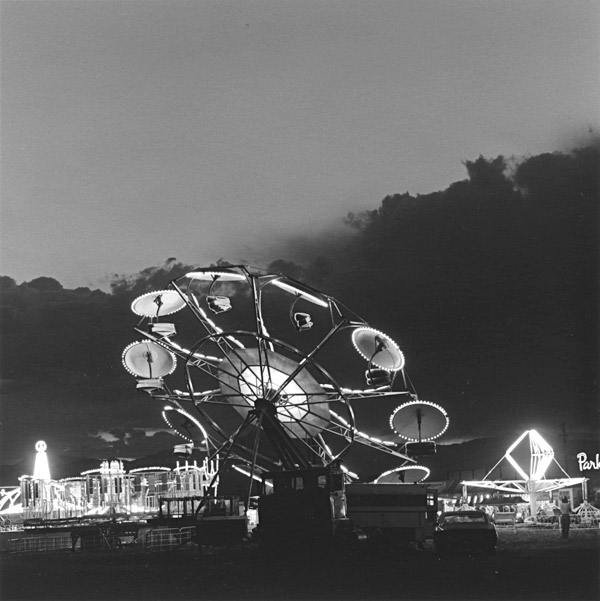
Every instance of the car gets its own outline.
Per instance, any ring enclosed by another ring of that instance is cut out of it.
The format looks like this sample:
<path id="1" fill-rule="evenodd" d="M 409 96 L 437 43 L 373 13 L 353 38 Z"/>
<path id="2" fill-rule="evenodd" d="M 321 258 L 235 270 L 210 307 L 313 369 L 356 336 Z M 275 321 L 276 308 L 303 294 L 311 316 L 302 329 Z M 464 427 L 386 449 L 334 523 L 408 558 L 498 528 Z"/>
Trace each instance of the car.
<path id="1" fill-rule="evenodd" d="M 554 524 L 558 523 L 560 518 L 561 512 L 560 508 L 553 504 L 549 504 L 544 507 L 539 509 L 536 516 L 536 521 L 540 523 L 550 523 Z"/>
<path id="2" fill-rule="evenodd" d="M 434 544 L 436 551 L 439 555 L 460 554 L 495 554 L 498 538 L 496 527 L 492 518 L 484 510 L 460 510 L 458 511 L 445 513 L 440 516 L 434 535 Z"/>

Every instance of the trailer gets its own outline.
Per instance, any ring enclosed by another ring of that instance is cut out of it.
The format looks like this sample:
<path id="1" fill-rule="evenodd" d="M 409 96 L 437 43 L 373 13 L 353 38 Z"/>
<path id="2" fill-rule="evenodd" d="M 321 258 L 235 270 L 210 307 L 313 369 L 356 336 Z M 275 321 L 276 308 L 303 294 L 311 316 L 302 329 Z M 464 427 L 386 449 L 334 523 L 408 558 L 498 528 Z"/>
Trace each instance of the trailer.
<path id="1" fill-rule="evenodd" d="M 333 546 L 346 551 L 369 541 L 372 545 L 395 549 L 412 545 L 421 546 L 425 540 L 433 538 L 437 507 L 437 491 L 421 484 L 394 484 L 346 483 L 344 472 L 337 466 L 324 467 L 263 473 L 258 512 L 258 525 L 254 533 L 259 544 L 265 548 L 288 547 L 327 549 Z"/>
<path id="2" fill-rule="evenodd" d="M 437 491 L 424 484 L 393 484 L 351 483 L 346 485 L 347 515 L 353 528 L 358 529 L 372 542 L 395 548 L 415 545 L 420 548 L 427 539 L 433 539 L 437 515 Z"/>

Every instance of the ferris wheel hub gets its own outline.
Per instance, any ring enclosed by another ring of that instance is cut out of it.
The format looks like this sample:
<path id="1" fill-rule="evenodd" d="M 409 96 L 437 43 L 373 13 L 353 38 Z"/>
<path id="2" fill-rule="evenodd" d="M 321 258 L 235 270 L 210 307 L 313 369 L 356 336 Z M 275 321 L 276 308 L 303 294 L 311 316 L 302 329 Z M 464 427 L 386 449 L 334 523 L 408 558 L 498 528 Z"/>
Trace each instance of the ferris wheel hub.
<path id="1" fill-rule="evenodd" d="M 270 349 L 247 348 L 232 350 L 218 368 L 221 392 L 224 398 L 241 414 L 245 416 L 249 411 L 265 402 L 277 408 L 277 417 L 293 435 L 302 437 L 313 436 L 331 421 L 325 393 L 317 381 L 304 365 L 300 365 L 301 357 L 296 360 Z"/>

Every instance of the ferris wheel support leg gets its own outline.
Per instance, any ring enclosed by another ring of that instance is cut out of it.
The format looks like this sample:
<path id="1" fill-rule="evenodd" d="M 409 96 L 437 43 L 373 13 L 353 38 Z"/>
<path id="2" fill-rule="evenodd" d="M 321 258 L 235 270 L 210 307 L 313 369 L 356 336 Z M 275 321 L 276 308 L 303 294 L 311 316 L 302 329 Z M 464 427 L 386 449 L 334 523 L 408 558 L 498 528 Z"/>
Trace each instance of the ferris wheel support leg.
<path id="1" fill-rule="evenodd" d="M 252 495 L 252 490 L 254 478 L 254 474 L 256 467 L 256 461 L 258 453 L 259 444 L 262 424 L 263 415 L 262 412 L 258 415 L 257 422 L 257 432 L 255 438 L 253 447 L 252 462 L 251 466 L 248 490 L 245 509 L 246 514 L 250 506 L 250 499 Z"/>
<path id="2" fill-rule="evenodd" d="M 303 469 L 308 469 L 310 466 L 308 459 L 304 457 L 294 445 L 287 433 L 275 415 L 275 407 L 263 400 L 258 402 L 257 412 L 262 413 L 262 426 L 268 439 L 273 446 L 277 455 L 286 470 Z"/>
<path id="3" fill-rule="evenodd" d="M 214 430 L 221 438 L 220 446 L 214 443 L 215 451 L 208 457 L 211 459 L 217 457 L 220 450 L 225 447 L 229 438 L 220 426 L 204 411 L 198 406 L 195 407 L 200 416 L 207 421 Z M 256 457 L 267 462 L 273 464 L 273 460 L 259 452 Z M 249 453 L 253 452 L 250 448 L 243 444 L 238 442 L 238 448 Z"/>
<path id="4" fill-rule="evenodd" d="M 221 470 L 226 464 L 237 439 L 240 435 L 256 418 L 255 414 L 249 412 L 242 423 L 239 427 L 229 438 L 225 445 L 227 448 L 224 456 L 222 460 L 220 460 L 218 469 L 212 478 L 208 487 L 208 490 L 212 489 L 220 474 Z M 204 498 L 198 506 L 195 513 L 197 515 L 205 503 L 206 498 Z"/>

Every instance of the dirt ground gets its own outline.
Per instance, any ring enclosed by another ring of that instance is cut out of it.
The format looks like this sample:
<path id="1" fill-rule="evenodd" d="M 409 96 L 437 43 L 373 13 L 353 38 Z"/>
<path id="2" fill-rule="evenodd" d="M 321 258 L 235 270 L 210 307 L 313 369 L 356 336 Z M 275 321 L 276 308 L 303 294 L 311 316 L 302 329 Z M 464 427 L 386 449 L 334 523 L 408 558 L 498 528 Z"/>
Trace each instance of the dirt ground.
<path id="1" fill-rule="evenodd" d="M 123 552 L 81 553 L 59 552 L 18 557 L 2 554 L 0 599 L 5 600 L 158 600 L 162 601 L 181 600 L 231 601 L 236 600 L 286 601 L 357 600 L 493 600 L 594 601 L 600 598 L 600 530 L 574 530 L 568 540 L 562 540 L 557 530 L 501 530 L 497 554 L 492 557 L 454 557 L 440 560 L 432 549 L 379 557 L 367 552 L 343 559 L 324 556 L 284 557 L 263 557 L 252 545 L 242 549 L 205 549 L 200 556 L 192 550 L 156 553 Z"/>

